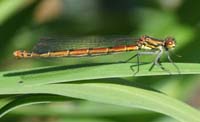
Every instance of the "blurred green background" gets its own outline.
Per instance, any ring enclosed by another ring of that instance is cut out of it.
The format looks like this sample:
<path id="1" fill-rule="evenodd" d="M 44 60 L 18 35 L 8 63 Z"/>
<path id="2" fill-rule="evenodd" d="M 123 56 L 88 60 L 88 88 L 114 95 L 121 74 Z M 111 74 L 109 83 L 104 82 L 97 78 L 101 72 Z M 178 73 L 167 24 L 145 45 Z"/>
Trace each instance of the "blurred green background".
<path id="1" fill-rule="evenodd" d="M 176 38 L 177 46 L 172 55 L 173 61 L 178 62 L 199 63 L 200 58 L 199 54 L 200 40 L 200 17 L 199 10 L 200 0 L 123 0 L 50 0 L 0 0 L 0 47 L 1 51 L 0 58 L 0 70 L 2 71 L 22 69 L 50 65 L 61 64 L 68 65 L 80 63 L 88 63 L 110 61 L 119 61 L 124 60 L 133 55 L 132 53 L 90 58 L 73 59 L 62 59 L 62 61 L 36 60 L 31 59 L 23 60 L 18 60 L 13 57 L 13 51 L 20 49 L 31 50 L 35 44 L 41 37 L 71 35 L 77 36 L 100 35 L 127 35 L 135 37 L 139 37 L 142 35 L 148 35 L 162 39 L 168 36 L 172 36 Z M 36 122 L 111 122 L 131 121 L 146 122 L 176 122 L 169 118 L 156 113 L 132 109 L 116 106 L 93 103 L 79 100 L 65 103 L 46 104 L 24 107 L 16 110 L 4 117 L 2 121 L 16 121 L 25 122 L 29 121 Z M 132 82 L 136 82 L 146 84 L 151 87 L 166 93 L 171 96 L 175 97 L 197 108 L 200 106 L 200 85 L 198 76 L 189 75 L 185 76 L 170 76 L 126 78 Z M 180 57 L 176 56 L 176 54 L 182 56 Z M 145 61 L 150 60 L 148 57 Z"/>

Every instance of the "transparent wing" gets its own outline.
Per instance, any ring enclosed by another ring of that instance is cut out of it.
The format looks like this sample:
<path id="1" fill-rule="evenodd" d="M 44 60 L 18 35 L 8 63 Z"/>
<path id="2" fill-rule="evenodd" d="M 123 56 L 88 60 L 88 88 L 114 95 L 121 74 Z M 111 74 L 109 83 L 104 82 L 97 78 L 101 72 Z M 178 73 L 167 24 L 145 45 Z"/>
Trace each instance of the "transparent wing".
<path id="1" fill-rule="evenodd" d="M 101 37 L 95 37 L 90 36 L 90 37 L 53 37 L 43 38 L 34 46 L 33 51 L 34 52 L 39 53 L 43 53 L 51 51 L 67 50 L 71 49 L 75 49 L 92 48 L 111 47 L 123 45 L 128 45 L 135 44 L 135 41 L 139 39 L 138 38 L 134 38 L 126 36 L 119 36 Z"/>

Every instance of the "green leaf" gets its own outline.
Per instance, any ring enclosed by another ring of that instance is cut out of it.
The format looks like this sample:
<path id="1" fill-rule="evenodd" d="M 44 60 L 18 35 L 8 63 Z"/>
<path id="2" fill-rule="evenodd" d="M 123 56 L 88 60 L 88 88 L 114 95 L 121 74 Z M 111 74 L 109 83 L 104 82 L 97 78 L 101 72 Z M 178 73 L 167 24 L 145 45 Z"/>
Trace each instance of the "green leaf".
<path id="1" fill-rule="evenodd" d="M 170 72 L 162 71 L 159 67 L 155 67 L 152 71 L 147 71 L 152 64 L 146 64 L 140 65 L 140 71 L 136 74 L 133 72 L 137 70 L 137 66 L 131 63 L 120 63 L 116 64 L 96 64 L 88 66 L 83 65 L 67 66 L 46 67 L 40 68 L 17 71 L 9 72 L 2 72 L 0 76 L 0 95 L 21 94 L 51 94 L 58 95 L 80 99 L 110 104 L 121 105 L 121 106 L 132 107 L 140 108 L 157 112 L 162 113 L 169 116 L 174 118 L 182 122 L 200 122 L 199 117 L 200 113 L 196 110 L 184 103 L 168 96 L 164 94 L 147 89 L 142 89 L 128 83 L 123 84 L 119 84 L 111 79 L 104 79 L 107 78 L 132 77 L 135 76 L 144 76 L 165 75 L 178 74 L 177 69 L 173 67 L 170 63 L 165 63 L 162 65 L 170 70 L 171 74 L 168 73 Z M 184 63 L 179 63 L 176 65 L 180 68 L 181 74 L 200 74 L 200 64 Z M 2 115 L 10 110 L 16 106 L 20 106 L 20 104 L 24 104 L 27 102 L 22 102 L 17 104 L 13 102 L 13 106 L 7 107 L 3 107 L 0 111 Z M 71 82 L 66 84 L 62 82 Z M 101 79 L 101 81 L 96 80 L 94 79 Z M 72 82 L 74 81 L 80 81 L 78 82 Z M 34 99 L 32 102 L 34 103 Z"/>
<path id="2" fill-rule="evenodd" d="M 158 67 L 154 66 L 156 67 L 151 71 L 147 70 L 151 67 L 151 64 L 146 64 L 140 65 L 140 69 L 138 73 L 134 74 L 137 70 L 137 64 L 131 63 L 118 63 L 116 64 L 101 64 L 85 65 L 63 66 L 54 66 L 38 68 L 25 70 L 18 71 L 4 72 L 0 73 L 0 88 L 11 88 L 12 86 L 27 85 L 40 85 L 44 84 L 74 81 L 85 80 L 97 79 L 108 78 L 131 77 L 136 76 L 152 76 L 159 75 L 191 74 L 200 74 L 200 64 L 188 63 L 177 63 L 178 68 L 179 66 L 180 74 L 178 72 L 176 68 L 170 63 L 163 63 L 163 66 L 170 70 L 170 73 L 162 70 Z"/>
<path id="3" fill-rule="evenodd" d="M 44 95 L 40 94 L 38 95 L 26 95 L 20 96 L 15 99 L 11 101 L 0 109 L 0 117 L 4 116 L 5 114 L 17 108 L 29 105 L 44 103 L 48 103 L 58 101 L 65 101 L 69 99 L 66 97 L 51 95 L 46 95 L 48 94 Z"/>
<path id="4" fill-rule="evenodd" d="M 74 84 L 70 83 L 68 84 L 52 84 L 37 86 L 30 86 L 18 87 L 18 89 L 8 89 L 1 92 L 3 94 L 8 94 L 6 93 L 13 94 L 11 93 L 20 94 L 39 94 L 43 93 L 60 95 L 70 97 L 81 99 L 89 100 L 92 101 L 118 105 L 129 107 L 133 107 L 140 108 L 157 112 L 162 113 L 169 116 L 174 118 L 182 122 L 200 122 L 199 118 L 200 114 L 198 111 L 187 105 L 179 101 L 164 94 L 152 91 L 139 88 L 135 87 L 121 85 L 117 84 L 105 83 L 90 83 Z"/>
<path id="5" fill-rule="evenodd" d="M 135 113 L 136 115 L 141 114 L 153 114 L 149 111 L 145 111 L 140 109 L 134 109 L 127 107 L 123 107 L 115 105 L 98 103 L 94 102 L 82 101 L 61 96 L 56 95 L 40 94 L 30 94 L 28 95 L 23 95 L 18 97 L 14 100 L 0 109 L 1 116 L 2 116 L 11 111 L 13 112 L 10 113 L 17 115 L 30 116 L 46 116 L 67 117 L 106 117 L 127 115 L 132 115 L 132 117 Z M 63 101 L 71 101 L 66 103 L 62 104 L 47 105 L 40 107 L 42 106 L 34 105 L 35 104 L 58 102 Z M 14 110 L 19 107 L 23 107 L 23 109 Z M 24 107 L 24 106 L 28 106 L 29 107 Z"/>

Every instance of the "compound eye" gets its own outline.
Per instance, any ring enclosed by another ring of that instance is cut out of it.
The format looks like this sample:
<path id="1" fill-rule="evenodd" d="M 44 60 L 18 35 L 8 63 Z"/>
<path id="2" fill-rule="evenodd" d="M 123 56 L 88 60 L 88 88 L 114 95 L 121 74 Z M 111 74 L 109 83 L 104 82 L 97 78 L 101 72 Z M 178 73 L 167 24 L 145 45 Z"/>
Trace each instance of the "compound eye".
<path id="1" fill-rule="evenodd" d="M 172 41 L 167 41 L 169 42 L 166 44 L 171 45 L 173 44 Z"/>

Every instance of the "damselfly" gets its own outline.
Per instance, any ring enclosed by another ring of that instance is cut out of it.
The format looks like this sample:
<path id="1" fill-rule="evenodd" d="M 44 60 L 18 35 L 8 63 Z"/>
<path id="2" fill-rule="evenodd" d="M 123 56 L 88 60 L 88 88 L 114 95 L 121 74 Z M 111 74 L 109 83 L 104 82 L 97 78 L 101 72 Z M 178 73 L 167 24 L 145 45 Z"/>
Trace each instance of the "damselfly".
<path id="1" fill-rule="evenodd" d="M 131 57 L 127 60 L 124 62 L 127 62 L 136 57 L 137 57 L 137 62 L 138 68 L 136 72 L 140 71 L 139 70 L 139 66 L 140 62 L 139 57 L 142 55 L 156 55 L 156 57 L 152 65 L 149 70 L 151 70 L 155 65 L 159 66 L 162 70 L 166 70 L 167 71 L 161 64 L 160 59 L 164 52 L 166 53 L 168 59 L 176 68 L 179 72 L 178 68 L 172 60 L 169 54 L 169 50 L 175 48 L 176 44 L 174 38 L 170 37 L 168 37 L 164 39 L 163 40 L 144 35 L 139 38 L 135 38 L 124 36 L 116 37 L 118 36 L 108 37 L 90 37 L 76 38 L 72 37 L 58 38 L 46 38 L 42 39 L 37 43 L 32 52 L 28 52 L 24 50 L 18 50 L 13 53 L 13 55 L 17 58 L 35 58 L 42 57 L 40 58 L 60 57 L 72 57 L 91 56 L 95 56 L 113 54 L 121 52 L 136 51 L 138 53 Z"/>

